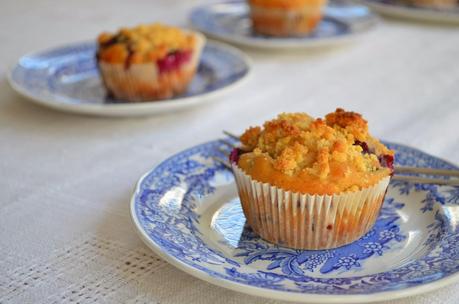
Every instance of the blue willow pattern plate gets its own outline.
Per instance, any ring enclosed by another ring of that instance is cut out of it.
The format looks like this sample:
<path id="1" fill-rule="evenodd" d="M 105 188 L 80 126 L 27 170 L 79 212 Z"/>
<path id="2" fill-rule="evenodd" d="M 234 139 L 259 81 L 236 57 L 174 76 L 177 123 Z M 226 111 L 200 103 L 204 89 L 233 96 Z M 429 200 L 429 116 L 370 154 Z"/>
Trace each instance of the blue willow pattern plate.
<path id="1" fill-rule="evenodd" d="M 243 1 L 236 1 L 208 4 L 195 8 L 190 15 L 190 21 L 193 27 L 210 36 L 232 43 L 253 47 L 281 49 L 292 48 L 307 48 L 321 46 L 328 46 L 348 41 L 373 28 L 378 23 L 378 18 L 373 14 L 364 6 L 356 4 L 346 0 L 336 0 L 330 2 L 325 10 L 324 17 L 317 27 L 310 35 L 302 37 L 288 37 L 284 38 L 272 37 L 256 34 L 252 29 L 249 14 L 249 6 Z"/>
<path id="2" fill-rule="evenodd" d="M 92 42 L 86 42 L 62 47 L 21 57 L 16 65 L 12 69 L 9 75 L 10 84 L 20 94 L 40 104 L 61 110 L 89 114 L 113 116 L 126 116 L 154 114 L 169 111 L 178 110 L 194 106 L 205 101 L 217 100 L 214 95 L 232 88 L 248 76 L 250 69 L 250 61 L 247 56 L 233 47 L 214 42 L 207 42 L 202 54 L 197 72 L 187 91 L 182 95 L 170 100 L 138 103 L 124 103 L 108 99 L 100 77 L 95 59 L 96 45 Z"/>
<path id="3" fill-rule="evenodd" d="M 415 20 L 446 23 L 452 23 L 459 24 L 459 3 L 456 8 L 448 9 L 440 9 L 420 7 L 412 5 L 404 4 L 402 0 L 363 0 L 363 3 L 375 11 L 383 15 Z"/>
<path id="4" fill-rule="evenodd" d="M 220 149 L 227 147 L 219 141 L 212 141 L 184 151 L 168 159 L 141 178 L 131 201 L 131 216 L 144 242 L 165 259 L 177 267 L 197 277 L 221 286 L 255 295 L 294 301 L 330 303 L 351 303 L 391 299 L 416 294 L 434 289 L 459 279 L 459 226 L 459 188 L 444 186 L 412 184 L 404 182 L 392 182 L 377 222 L 373 229 L 359 240 L 349 245 L 332 250 L 310 251 L 296 250 L 275 246 L 260 239 L 246 226 L 232 174 L 212 157 L 224 157 Z M 396 163 L 400 165 L 452 169 L 453 165 L 410 147 L 388 143 L 396 152 Z"/>

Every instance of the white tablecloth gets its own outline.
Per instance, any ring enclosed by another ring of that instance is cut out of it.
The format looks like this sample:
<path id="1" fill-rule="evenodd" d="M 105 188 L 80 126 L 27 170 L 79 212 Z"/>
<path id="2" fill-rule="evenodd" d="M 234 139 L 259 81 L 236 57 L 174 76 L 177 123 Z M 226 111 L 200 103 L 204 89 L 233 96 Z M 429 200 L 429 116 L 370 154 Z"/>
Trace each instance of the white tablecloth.
<path id="1" fill-rule="evenodd" d="M 459 63 L 459 28 L 388 20 L 357 44 L 331 50 L 284 52 L 269 52 L 246 50 L 254 62 L 252 78 L 242 87 L 221 98 L 220 102 L 191 111 L 146 118 L 120 119 L 98 118 L 61 113 L 26 102 L 12 91 L 4 77 L 6 70 L 21 54 L 71 42 L 92 39 L 101 31 L 143 22 L 160 21 L 184 25 L 189 9 L 201 1 L 169 0 L 105 1 L 0 0 L 0 299 L 2 303 L 279 303 L 274 301 L 252 297 L 207 284 L 176 269 L 160 259 L 143 245 L 131 224 L 128 207 L 132 189 L 139 176 L 170 155 L 193 145 L 220 137 L 222 128 L 239 132 L 246 126 L 259 123 L 283 111 L 305 111 L 315 115 L 323 115 L 339 106 L 362 112 L 369 121 L 374 134 L 387 140 L 408 144 L 459 164 Z M 394 304 L 457 303 L 459 296 L 459 283 L 429 294 L 390 302 Z"/>

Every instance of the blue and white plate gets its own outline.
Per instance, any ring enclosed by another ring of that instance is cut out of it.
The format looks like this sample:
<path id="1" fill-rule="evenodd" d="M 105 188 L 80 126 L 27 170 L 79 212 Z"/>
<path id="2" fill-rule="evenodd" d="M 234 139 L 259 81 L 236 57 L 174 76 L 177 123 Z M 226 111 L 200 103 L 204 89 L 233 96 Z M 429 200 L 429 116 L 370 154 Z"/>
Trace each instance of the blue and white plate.
<path id="1" fill-rule="evenodd" d="M 96 45 L 92 42 L 81 43 L 23 56 L 11 70 L 9 77 L 10 84 L 20 94 L 40 104 L 53 108 L 65 111 L 106 116 L 129 116 L 154 114 L 188 108 L 207 101 L 216 101 L 216 95 L 227 91 L 233 88 L 249 75 L 250 67 L 250 61 L 247 56 L 235 48 L 219 43 L 208 41 L 203 51 L 197 73 L 187 91 L 181 96 L 169 100 L 138 103 L 125 103 L 108 99 L 98 71 L 95 59 Z"/>
<path id="2" fill-rule="evenodd" d="M 325 11 L 324 18 L 312 34 L 302 37 L 289 37 L 283 38 L 260 35 L 253 32 L 249 15 L 249 8 L 245 1 L 235 1 L 209 4 L 198 7 L 193 10 L 190 16 L 190 20 L 193 27 L 208 35 L 231 43 L 252 47 L 278 49 L 301 48 L 307 48 L 334 45 L 349 41 L 374 28 L 379 19 L 364 6 L 356 4 L 346 0 L 336 0 L 330 2 Z"/>
<path id="3" fill-rule="evenodd" d="M 443 10 L 430 8 L 426 8 L 407 5 L 401 3 L 397 0 L 362 0 L 360 1 L 376 12 L 382 15 L 406 19 L 410 19 L 414 20 L 444 23 L 459 24 L 459 4 L 456 9 Z"/>
<path id="4" fill-rule="evenodd" d="M 159 255 L 178 268 L 192 275 L 217 285 L 254 295 L 292 301 L 316 303 L 353 303 L 386 300 L 427 292 L 459 280 L 459 188 L 444 186 L 411 184 L 392 181 L 382 210 L 374 228 L 358 241 L 338 249 L 317 251 L 304 251 L 278 247 L 261 240 L 246 226 L 232 173 L 212 158 L 216 156 L 224 157 L 219 149 L 227 147 L 219 141 L 213 141 L 191 148 L 173 156 L 143 176 L 139 182 L 131 201 L 131 213 L 134 223 L 144 242 Z M 456 167 L 444 161 L 412 148 L 396 144 L 388 144 L 396 153 L 397 164 L 402 165 L 452 169 Z"/>

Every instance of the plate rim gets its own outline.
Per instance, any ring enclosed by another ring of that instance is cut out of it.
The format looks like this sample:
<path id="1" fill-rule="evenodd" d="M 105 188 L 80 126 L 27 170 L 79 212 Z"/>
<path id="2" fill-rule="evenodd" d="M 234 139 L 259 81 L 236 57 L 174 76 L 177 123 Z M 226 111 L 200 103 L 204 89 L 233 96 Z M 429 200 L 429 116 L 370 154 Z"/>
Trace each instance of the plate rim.
<path id="1" fill-rule="evenodd" d="M 238 292 L 265 298 L 304 303 L 342 304 L 365 303 L 393 300 L 427 293 L 449 285 L 459 281 L 459 270 L 451 276 L 417 286 L 405 288 L 400 290 L 387 291 L 356 295 L 333 295 L 302 293 L 268 289 L 262 287 L 252 286 L 212 276 L 204 271 L 197 269 L 162 251 L 160 247 L 150 238 L 142 227 L 136 215 L 136 197 L 145 178 L 160 166 L 170 161 L 178 155 L 186 151 L 217 141 L 218 139 L 199 144 L 182 150 L 159 162 L 139 178 L 132 193 L 130 201 L 130 210 L 131 220 L 134 225 L 136 232 L 140 237 L 144 244 L 163 259 L 173 266 L 186 273 L 209 283 Z M 423 151 L 417 148 L 391 141 L 384 141 L 385 143 L 392 144 L 417 151 L 442 161 L 454 167 L 459 169 L 458 165 Z"/>
<path id="2" fill-rule="evenodd" d="M 146 116 L 158 114 L 175 110 L 185 110 L 202 103 L 216 102 L 217 97 L 225 94 L 229 91 L 241 86 L 252 77 L 254 64 L 250 56 L 241 50 L 235 47 L 219 41 L 211 40 L 207 40 L 206 45 L 210 45 L 215 46 L 238 57 L 244 64 L 246 68 L 246 72 L 243 76 L 231 83 L 218 89 L 203 94 L 169 100 L 152 101 L 136 103 L 92 104 L 90 103 L 86 104 L 68 103 L 56 100 L 56 98 L 46 98 L 46 96 L 38 96 L 34 94 L 13 79 L 13 73 L 18 66 L 21 59 L 30 56 L 34 56 L 69 47 L 76 47 L 96 42 L 91 40 L 84 40 L 77 42 L 73 42 L 26 53 L 18 57 L 14 64 L 10 65 L 6 72 L 6 78 L 9 85 L 14 91 L 25 99 L 37 104 L 56 110 L 60 111 L 97 116 L 125 117 L 134 116 Z"/>
<path id="3" fill-rule="evenodd" d="M 459 13 L 443 12 L 431 9 L 423 8 L 413 8 L 405 6 L 379 2 L 381 1 L 365 0 L 356 0 L 361 4 L 365 5 L 374 11 L 382 15 L 396 18 L 410 20 L 425 21 L 433 23 L 437 23 L 455 25 L 453 24 L 459 25 Z"/>
<path id="4" fill-rule="evenodd" d="M 352 32 L 348 34 L 332 37 L 328 37 L 320 39 L 302 40 L 291 39 L 287 41 L 281 41 L 278 39 L 264 40 L 260 40 L 249 38 L 242 36 L 228 34 L 228 35 L 216 33 L 203 28 L 193 22 L 193 15 L 201 9 L 223 4 L 240 3 L 242 2 L 239 0 L 228 0 L 222 1 L 198 5 L 192 8 L 188 16 L 188 22 L 191 27 L 203 33 L 207 36 L 229 43 L 241 46 L 258 49 L 284 50 L 287 49 L 314 49 L 324 47 L 329 47 L 349 43 L 355 41 L 378 27 L 381 22 L 381 18 L 370 10 L 369 13 L 372 17 L 372 24 L 365 30 L 357 32 Z M 348 1 L 354 5 L 366 6 L 361 3 Z"/>

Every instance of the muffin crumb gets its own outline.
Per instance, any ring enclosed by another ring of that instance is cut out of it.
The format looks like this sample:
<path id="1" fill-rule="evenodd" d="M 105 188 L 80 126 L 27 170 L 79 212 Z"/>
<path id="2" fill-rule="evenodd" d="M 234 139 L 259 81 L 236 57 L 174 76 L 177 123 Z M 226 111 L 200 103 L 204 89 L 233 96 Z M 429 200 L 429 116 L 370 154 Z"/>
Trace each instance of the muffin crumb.
<path id="1" fill-rule="evenodd" d="M 323 187 L 322 192 L 331 192 L 338 190 L 352 190 L 373 184 L 383 177 L 391 174 L 391 169 L 380 161 L 380 156 L 388 155 L 393 158 L 393 152 L 368 133 L 368 123 L 360 114 L 339 108 L 334 112 L 327 114 L 324 119 L 320 118 L 315 119 L 305 113 L 282 113 L 275 118 L 264 123 L 262 127 L 252 127 L 246 130 L 240 138 L 242 145 L 242 150 L 248 152 L 241 156 L 241 165 L 243 169 L 259 175 L 258 180 L 270 181 L 275 179 L 284 184 L 292 184 L 300 188 L 310 180 L 310 186 L 317 188 L 318 183 Z"/>

